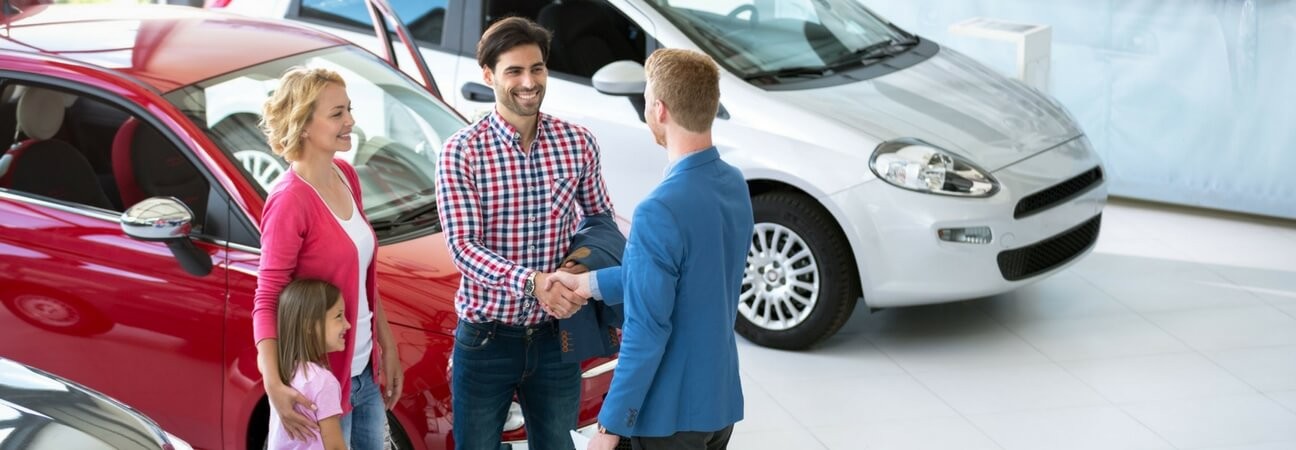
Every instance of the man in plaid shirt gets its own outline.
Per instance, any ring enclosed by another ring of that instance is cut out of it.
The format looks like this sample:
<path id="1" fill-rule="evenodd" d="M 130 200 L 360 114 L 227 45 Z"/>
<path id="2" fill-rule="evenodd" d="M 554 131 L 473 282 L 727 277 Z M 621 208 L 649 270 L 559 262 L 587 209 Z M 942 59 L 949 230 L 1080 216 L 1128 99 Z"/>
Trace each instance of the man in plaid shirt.
<path id="1" fill-rule="evenodd" d="M 531 449 L 570 449 L 574 446 L 568 431 L 577 425 L 580 390 L 580 363 L 562 363 L 556 318 L 571 317 L 586 301 L 562 285 L 537 290 L 560 265 L 583 216 L 613 214 L 603 181 L 597 144 L 589 130 L 539 112 L 545 89 L 550 33 L 528 19 L 509 17 L 489 27 L 477 45 L 477 57 L 485 82 L 495 89 L 495 111 L 448 139 L 438 165 L 438 206 L 447 244 L 463 276 L 455 301 L 459 318 L 452 361 L 453 433 L 457 449 L 497 449 L 509 404 L 516 392 L 522 407 Z"/>

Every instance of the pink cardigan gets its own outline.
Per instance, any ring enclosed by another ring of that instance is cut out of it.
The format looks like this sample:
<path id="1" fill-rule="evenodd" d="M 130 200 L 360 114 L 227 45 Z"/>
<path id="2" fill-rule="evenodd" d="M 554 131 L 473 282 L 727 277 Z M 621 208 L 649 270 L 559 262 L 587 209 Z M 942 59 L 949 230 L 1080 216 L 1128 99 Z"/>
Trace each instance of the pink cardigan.
<path id="1" fill-rule="evenodd" d="M 254 342 L 277 337 L 277 306 L 279 293 L 294 278 L 309 278 L 327 281 L 340 288 L 345 304 L 345 318 L 354 326 L 356 322 L 358 306 L 358 260 L 355 247 L 333 214 L 312 187 L 289 169 L 269 193 L 263 212 L 259 275 L 252 314 Z M 330 369 L 341 385 L 341 398 L 343 410 L 348 413 L 352 408 L 349 400 L 351 363 L 355 348 L 355 328 L 347 330 L 345 351 L 329 353 Z M 340 169 L 349 185 L 356 205 L 362 205 L 358 177 L 354 168 L 344 161 L 335 159 L 334 163 Z M 377 246 L 369 268 L 366 285 L 371 311 L 377 301 L 375 278 L 376 274 Z M 375 341 L 370 361 L 378 361 L 379 346 Z M 377 384 L 379 370 L 375 363 L 373 373 Z M 367 222 L 362 207 L 358 207 L 362 218 Z M 371 336 L 378 337 L 375 328 Z M 376 316 L 371 323 L 376 325 Z"/>

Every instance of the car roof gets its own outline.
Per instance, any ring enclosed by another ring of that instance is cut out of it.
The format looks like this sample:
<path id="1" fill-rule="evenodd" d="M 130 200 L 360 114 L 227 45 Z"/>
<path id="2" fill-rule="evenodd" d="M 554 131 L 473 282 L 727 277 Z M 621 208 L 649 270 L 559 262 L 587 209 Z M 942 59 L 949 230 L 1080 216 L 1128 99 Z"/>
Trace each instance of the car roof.
<path id="1" fill-rule="evenodd" d="M 133 77 L 164 93 L 203 80 L 275 59 L 318 49 L 347 44 L 339 38 L 285 22 L 274 22 L 222 12 L 182 6 L 144 5 L 134 6 L 112 5 L 38 5 L 25 8 L 5 24 L 8 34 L 0 33 L 0 47 L 61 57 L 110 69 Z"/>

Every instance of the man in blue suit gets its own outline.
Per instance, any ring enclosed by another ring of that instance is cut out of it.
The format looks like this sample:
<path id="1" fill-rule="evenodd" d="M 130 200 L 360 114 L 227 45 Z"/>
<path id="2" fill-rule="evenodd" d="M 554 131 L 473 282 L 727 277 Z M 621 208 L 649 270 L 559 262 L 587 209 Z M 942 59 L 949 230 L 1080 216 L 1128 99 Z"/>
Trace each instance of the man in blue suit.
<path id="1" fill-rule="evenodd" d="M 635 449 L 726 449 L 734 424 L 743 418 L 743 402 L 734 329 L 738 299 L 753 228 L 752 209 L 747 185 L 740 171 L 724 162 L 712 142 L 711 128 L 719 103 L 718 67 L 710 57 L 694 51 L 664 48 L 653 53 L 646 62 L 645 119 L 658 144 L 665 147 L 670 164 L 664 180 L 636 207 L 622 265 L 584 274 L 555 273 L 548 285 L 559 281 L 585 296 L 611 303 L 623 302 L 625 316 L 619 363 L 599 416 L 600 435 L 590 442 L 590 449 L 613 449 L 621 436 L 630 437 Z"/>

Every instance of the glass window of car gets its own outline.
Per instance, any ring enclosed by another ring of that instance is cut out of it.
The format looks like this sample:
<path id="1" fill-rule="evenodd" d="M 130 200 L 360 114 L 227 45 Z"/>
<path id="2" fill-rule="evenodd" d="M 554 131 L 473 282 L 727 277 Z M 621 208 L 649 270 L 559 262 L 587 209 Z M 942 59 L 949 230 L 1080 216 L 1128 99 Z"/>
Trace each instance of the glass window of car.
<path id="1" fill-rule="evenodd" d="M 14 145 L 4 150 L 0 158 L 0 189 L 77 207 L 118 213 L 149 197 L 164 196 L 178 198 L 193 211 L 194 234 L 202 235 L 207 227 L 209 199 L 214 198 L 209 181 L 177 146 L 151 124 L 113 104 L 92 96 L 64 89 L 25 83 L 8 83 L 0 96 L 0 129 L 16 130 Z"/>
<path id="2" fill-rule="evenodd" d="M 390 4 L 395 11 L 398 18 L 405 23 L 409 31 L 416 40 L 433 45 L 441 45 L 447 8 L 447 0 L 391 0 Z"/>
<path id="3" fill-rule="evenodd" d="M 441 46 L 448 0 L 393 0 L 389 2 L 396 14 L 407 26 L 414 39 L 430 45 Z M 373 24 L 368 8 L 367 0 L 300 0 L 299 17 L 321 20 L 357 29 L 372 32 Z"/>
<path id="4" fill-rule="evenodd" d="M 366 0 L 301 0 L 298 13 L 300 17 L 320 20 L 357 28 L 372 30 L 372 21 Z"/>
<path id="5" fill-rule="evenodd" d="M 279 76 L 292 66 L 321 67 L 337 71 L 346 81 L 356 123 L 353 129 L 352 150 L 338 155 L 352 164 L 360 176 L 363 206 L 380 239 L 417 232 L 439 231 L 435 208 L 435 162 L 445 140 L 465 125 L 461 118 L 417 84 L 368 52 L 353 46 L 343 46 L 288 57 L 254 66 L 185 87 L 166 95 L 167 99 L 180 108 L 193 120 L 207 129 L 209 136 L 230 159 L 237 161 L 246 178 L 264 194 L 287 168 L 283 160 L 271 153 L 263 135 L 257 125 L 262 104 L 277 86 Z"/>
<path id="6" fill-rule="evenodd" d="M 619 60 L 627 60 L 643 63 L 646 58 L 649 36 L 637 25 L 605 0 L 554 1 L 530 0 L 485 0 L 482 31 L 499 18 L 511 16 L 525 17 L 533 20 L 550 31 L 552 35 L 547 66 L 551 74 L 578 78 L 587 83 L 592 74 L 607 64 Z"/>
<path id="7" fill-rule="evenodd" d="M 869 62 L 896 53 L 914 42 L 911 37 L 874 14 L 854 0 L 779 0 L 775 1 L 649 0 L 652 5 L 722 65 L 741 77 L 752 78 L 782 72 L 793 72 L 797 75 L 812 75 L 825 69 L 843 68 Z"/>

